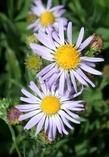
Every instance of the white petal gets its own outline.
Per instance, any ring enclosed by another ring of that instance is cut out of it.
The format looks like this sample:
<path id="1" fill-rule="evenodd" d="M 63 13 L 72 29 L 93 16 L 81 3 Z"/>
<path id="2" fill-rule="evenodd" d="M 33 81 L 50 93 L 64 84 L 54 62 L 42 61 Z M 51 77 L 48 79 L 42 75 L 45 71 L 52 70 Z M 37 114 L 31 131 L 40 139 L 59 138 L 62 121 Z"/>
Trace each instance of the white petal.
<path id="1" fill-rule="evenodd" d="M 62 95 L 64 96 L 61 96 L 60 100 L 63 102 L 69 100 L 69 97 L 66 95 Z"/>
<path id="2" fill-rule="evenodd" d="M 105 60 L 102 58 L 90 57 L 81 57 L 81 61 L 82 60 L 90 62 L 103 62 Z"/>
<path id="3" fill-rule="evenodd" d="M 78 96 L 82 94 L 80 93 L 82 93 L 84 89 L 83 84 L 81 90 L 73 95 L 73 99 L 74 98 Z"/>
<path id="4" fill-rule="evenodd" d="M 48 134 L 48 138 L 51 142 L 53 139 L 53 129 L 52 131 L 53 125 L 51 117 L 49 117 L 49 127 Z"/>
<path id="5" fill-rule="evenodd" d="M 52 53 L 55 53 L 52 51 L 53 50 L 56 50 L 56 48 L 52 40 L 52 38 L 48 37 L 50 36 L 43 33 L 39 33 L 41 34 L 36 35 L 37 39 L 43 44 L 47 47 L 50 48 L 48 50 L 51 54 Z M 50 49 L 53 49 L 51 50 L 49 50 Z"/>
<path id="6" fill-rule="evenodd" d="M 71 110 L 66 110 L 66 111 L 73 119 L 74 121 L 75 119 L 75 123 L 78 122 L 76 123 L 80 123 L 80 117 L 76 114 L 70 111 Z"/>
<path id="7" fill-rule="evenodd" d="M 56 114 L 55 116 L 55 123 L 60 134 L 62 134 L 62 127 L 60 122 Z"/>
<path id="8" fill-rule="evenodd" d="M 58 90 L 60 94 L 63 94 L 64 92 L 65 80 L 64 70 L 60 77 L 59 82 L 59 90 Z"/>
<path id="9" fill-rule="evenodd" d="M 53 68 L 51 69 L 53 70 L 51 70 L 42 77 L 43 80 L 45 80 L 53 75 L 53 74 L 58 72 L 58 70 L 56 66 Z"/>
<path id="10" fill-rule="evenodd" d="M 47 9 L 50 9 L 52 5 L 52 0 L 48 0 L 47 7 Z"/>
<path id="11" fill-rule="evenodd" d="M 59 10 L 65 7 L 63 6 L 65 5 L 59 5 L 57 6 L 56 6 L 50 9 L 50 11 L 54 11 Z"/>
<path id="12" fill-rule="evenodd" d="M 53 125 L 53 136 L 54 140 L 56 136 L 56 130 L 57 132 L 55 121 L 54 123 L 55 119 L 53 115 L 52 117 Z"/>
<path id="13" fill-rule="evenodd" d="M 55 42 L 54 43 L 57 48 L 60 46 L 59 43 Z"/>
<path id="14" fill-rule="evenodd" d="M 57 79 L 58 79 L 59 75 L 60 74 L 57 73 L 53 74 L 50 78 L 48 82 L 49 86 L 52 86 Z"/>
<path id="15" fill-rule="evenodd" d="M 65 12 L 67 10 L 63 9 L 60 9 L 62 10 L 57 10 L 53 12 L 56 18 L 62 17 L 62 16 Z"/>
<path id="16" fill-rule="evenodd" d="M 60 109 L 59 114 L 60 114 L 67 119 L 74 123 L 80 124 L 80 121 L 76 120 L 75 119 L 70 117 L 68 114 L 61 110 Z"/>
<path id="17" fill-rule="evenodd" d="M 42 12 L 46 11 L 45 10 L 44 6 L 43 5 L 41 0 L 35 0 L 34 2 L 40 10 Z"/>
<path id="18" fill-rule="evenodd" d="M 64 30 L 63 21 L 62 19 L 59 23 L 59 36 L 62 44 L 64 44 Z"/>
<path id="19" fill-rule="evenodd" d="M 48 33 L 48 37 L 52 46 L 52 49 L 56 51 L 56 47 L 53 40 L 52 36 L 52 32 L 49 31 Z M 54 51 L 53 53 L 55 53 Z"/>
<path id="20" fill-rule="evenodd" d="M 35 105 L 33 104 L 30 104 L 26 105 L 20 105 L 14 106 L 22 112 L 26 112 L 34 110 L 39 109 L 40 106 L 36 104 Z"/>
<path id="21" fill-rule="evenodd" d="M 49 126 L 48 123 L 48 117 L 46 117 L 44 130 L 45 134 L 47 131 Z"/>
<path id="22" fill-rule="evenodd" d="M 84 108 L 80 108 L 74 107 L 76 108 L 69 106 L 71 107 L 67 107 L 67 109 L 69 109 L 71 111 L 76 112 L 74 111 L 80 112 L 84 110 Z M 64 105 L 63 108 L 64 109 L 66 110 L 66 107 Z"/>
<path id="23" fill-rule="evenodd" d="M 28 129 L 26 130 L 30 129 L 37 124 L 44 115 L 44 113 L 40 113 L 38 114 L 29 120 L 25 127 L 24 128 L 24 129 Z"/>
<path id="24" fill-rule="evenodd" d="M 83 73 L 81 69 L 77 69 L 76 71 L 83 79 L 84 77 L 84 81 L 85 80 L 93 87 L 95 87 L 94 83 Z"/>
<path id="25" fill-rule="evenodd" d="M 80 65 L 81 69 L 83 69 L 85 71 L 95 75 L 102 75 L 102 73 L 97 70 L 94 69 L 85 64 L 80 63 L 82 64 Z"/>
<path id="26" fill-rule="evenodd" d="M 33 30 L 35 32 L 37 32 L 41 26 L 39 22 L 37 25 L 36 24 Z"/>
<path id="27" fill-rule="evenodd" d="M 40 91 L 33 81 L 31 81 L 29 87 L 41 98 L 43 98 L 44 94 Z"/>
<path id="28" fill-rule="evenodd" d="M 72 22 L 70 22 L 68 23 L 67 34 L 67 38 L 69 43 L 72 44 Z"/>
<path id="29" fill-rule="evenodd" d="M 42 90 L 45 95 L 47 94 L 47 88 L 45 82 L 42 80 L 43 79 L 39 77 L 40 86 Z"/>
<path id="30" fill-rule="evenodd" d="M 72 91 L 73 90 L 72 87 L 71 81 L 69 77 L 69 73 L 67 71 L 66 74 L 66 80 L 68 91 L 68 93 Z"/>
<path id="31" fill-rule="evenodd" d="M 39 8 L 35 6 L 36 7 L 33 6 L 31 10 L 32 13 L 39 17 L 41 14 L 41 12 Z"/>
<path id="32" fill-rule="evenodd" d="M 39 100 L 38 102 L 36 98 L 36 100 L 34 99 L 33 99 L 22 97 L 20 97 L 20 100 L 27 103 L 39 103 Z"/>
<path id="33" fill-rule="evenodd" d="M 39 121 L 37 125 L 36 134 L 34 135 L 37 135 L 41 130 L 43 126 L 46 116 L 44 115 L 40 121 Z"/>
<path id="34" fill-rule="evenodd" d="M 68 128 L 73 129 L 74 129 L 70 124 L 67 119 L 60 114 L 61 118 L 62 118 L 63 122 Z"/>
<path id="35" fill-rule="evenodd" d="M 37 20 L 33 23 L 28 25 L 27 29 L 34 29 L 34 28 L 38 29 L 39 23 L 39 19 Z"/>
<path id="36" fill-rule="evenodd" d="M 72 70 L 73 73 L 77 80 L 82 84 L 86 86 L 88 86 L 87 82 L 76 72 Z"/>
<path id="37" fill-rule="evenodd" d="M 80 50 L 81 51 L 87 47 L 91 42 L 93 39 L 94 35 L 90 36 L 80 45 L 79 51 Z"/>
<path id="38" fill-rule="evenodd" d="M 55 30 L 52 34 L 53 37 L 55 41 L 59 44 L 61 44 L 61 42 L 58 35 L 56 31 Z"/>
<path id="39" fill-rule="evenodd" d="M 22 89 L 21 92 L 26 96 L 33 99 L 36 99 L 36 97 L 25 89 Z"/>
<path id="40" fill-rule="evenodd" d="M 82 27 L 79 34 L 76 44 L 76 48 L 78 48 L 80 46 L 84 36 L 84 27 Z"/>
<path id="41" fill-rule="evenodd" d="M 58 25 L 61 20 L 63 21 L 64 31 L 66 29 L 68 22 L 68 20 L 67 19 L 63 17 L 58 17 L 60 18 L 57 18 L 55 23 L 54 23 L 56 31 L 58 32 L 59 28 Z"/>
<path id="42" fill-rule="evenodd" d="M 69 105 L 69 106 L 77 107 L 79 105 L 81 106 L 79 103 L 82 103 L 83 101 L 73 101 L 73 100 L 66 101 L 62 104 L 66 106 L 67 105 L 67 106 Z M 83 106 L 83 105 L 82 106 Z"/>
<path id="43" fill-rule="evenodd" d="M 37 44 L 31 43 L 30 46 L 32 48 L 33 52 L 37 54 L 43 58 L 50 61 L 54 61 L 53 56 L 50 52 L 51 52 L 51 50 L 43 46 L 41 46 Z"/>
<path id="44" fill-rule="evenodd" d="M 36 110 L 22 115 L 20 115 L 19 120 L 22 121 L 29 118 L 33 117 L 33 116 L 38 114 L 40 111 L 41 110 Z"/>
<path id="45" fill-rule="evenodd" d="M 62 130 L 65 135 L 68 135 L 68 133 L 65 128 L 63 124 L 63 122 L 59 116 L 58 114 L 57 117 L 59 120 L 61 124 Z"/>
<path id="46" fill-rule="evenodd" d="M 51 63 L 53 64 L 50 64 L 41 70 L 37 75 L 39 77 L 41 77 L 50 71 L 55 65 L 55 63 Z"/>
<path id="47" fill-rule="evenodd" d="M 77 88 L 76 81 L 74 75 L 72 71 L 70 71 L 70 73 L 71 77 L 70 77 L 75 91 L 77 94 Z"/>
<path id="48" fill-rule="evenodd" d="M 62 109 L 66 109 L 65 110 L 67 109 L 73 111 L 83 111 L 84 110 L 84 106 L 82 104 L 78 104 L 74 106 L 73 107 L 73 103 L 71 104 L 63 104 Z"/>
<path id="49" fill-rule="evenodd" d="M 85 65 L 86 64 L 91 67 L 96 67 L 96 64 L 91 62 L 85 61 Z"/>

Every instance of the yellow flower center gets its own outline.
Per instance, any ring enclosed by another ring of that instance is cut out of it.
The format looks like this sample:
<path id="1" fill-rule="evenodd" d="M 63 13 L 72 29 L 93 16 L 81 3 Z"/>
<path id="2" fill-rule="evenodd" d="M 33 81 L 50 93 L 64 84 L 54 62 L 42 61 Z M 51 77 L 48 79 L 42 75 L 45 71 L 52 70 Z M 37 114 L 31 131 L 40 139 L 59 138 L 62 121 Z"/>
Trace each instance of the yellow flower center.
<path id="1" fill-rule="evenodd" d="M 73 45 L 68 44 L 66 45 L 60 46 L 57 50 L 55 56 L 56 61 L 58 65 L 62 68 L 66 70 L 75 69 L 78 65 L 80 61 L 80 53 L 78 51 Z"/>
<path id="2" fill-rule="evenodd" d="M 40 17 L 40 21 L 43 26 L 47 26 L 53 24 L 55 22 L 55 18 L 52 12 L 46 11 L 43 13 L 42 14 Z"/>
<path id="3" fill-rule="evenodd" d="M 47 96 L 42 100 L 41 107 L 42 111 L 46 113 L 47 115 L 51 115 L 55 114 L 59 111 L 61 103 L 60 105 L 60 103 L 59 99 L 54 96 Z"/>

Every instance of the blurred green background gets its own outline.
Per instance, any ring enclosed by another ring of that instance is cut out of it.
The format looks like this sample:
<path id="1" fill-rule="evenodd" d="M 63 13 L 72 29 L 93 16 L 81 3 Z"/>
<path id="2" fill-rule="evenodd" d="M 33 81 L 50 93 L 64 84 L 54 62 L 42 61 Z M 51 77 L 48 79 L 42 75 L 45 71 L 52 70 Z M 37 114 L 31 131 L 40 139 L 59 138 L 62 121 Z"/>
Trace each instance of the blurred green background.
<path id="1" fill-rule="evenodd" d="M 93 33 L 96 33 L 102 37 L 103 41 L 103 49 L 99 56 L 103 57 L 106 61 L 102 64 L 98 65 L 98 69 L 103 72 L 103 77 L 96 77 L 92 78 L 96 85 L 96 89 L 88 88 L 82 93 L 81 99 L 84 99 L 86 102 L 86 111 L 81 114 L 82 120 L 81 125 L 75 125 L 75 131 L 70 131 L 69 135 L 58 139 L 51 144 L 46 144 L 37 139 L 34 138 L 30 135 L 17 126 L 13 127 L 16 138 L 17 143 L 21 153 L 22 157 L 75 157 L 90 157 L 94 156 L 99 157 L 109 157 L 109 92 L 109 0 L 53 0 L 54 5 L 60 4 L 64 4 L 66 9 L 65 15 L 69 20 L 73 22 L 73 38 L 76 38 L 79 30 L 83 25 L 86 31 L 85 34 L 87 36 Z M 26 44 L 27 37 L 33 32 L 26 30 L 28 23 L 27 24 L 28 13 L 31 7 L 31 0 L 0 0 L 0 99 L 5 98 L 9 98 L 19 100 L 20 92 L 22 86 L 26 86 L 32 77 L 31 77 L 24 64 L 26 56 L 32 52 Z M 12 141 L 11 134 L 7 124 L 2 120 L 0 120 L 0 157 L 16 157 L 18 156 Z M 42 1 L 46 4 L 45 0 Z"/>

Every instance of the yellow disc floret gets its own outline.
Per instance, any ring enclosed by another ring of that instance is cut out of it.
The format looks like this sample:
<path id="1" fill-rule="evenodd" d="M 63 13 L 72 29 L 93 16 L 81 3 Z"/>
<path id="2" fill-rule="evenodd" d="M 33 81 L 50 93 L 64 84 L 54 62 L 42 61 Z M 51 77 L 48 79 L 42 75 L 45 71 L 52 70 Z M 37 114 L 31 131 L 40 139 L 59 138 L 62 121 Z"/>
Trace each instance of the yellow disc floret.
<path id="1" fill-rule="evenodd" d="M 78 65 L 80 61 L 80 54 L 76 48 L 72 45 L 68 44 L 61 46 L 57 49 L 55 56 L 56 61 L 59 66 L 64 69 L 67 70 L 75 69 Z"/>
<path id="2" fill-rule="evenodd" d="M 46 113 L 47 115 L 51 115 L 55 114 L 59 111 L 61 103 L 60 105 L 60 103 L 59 99 L 54 96 L 47 96 L 42 100 L 41 107 L 42 111 Z"/>
<path id="3" fill-rule="evenodd" d="M 55 18 L 52 12 L 48 11 L 46 11 L 43 13 L 42 14 L 40 17 L 40 21 L 43 26 L 46 26 L 51 25 L 55 22 Z"/>

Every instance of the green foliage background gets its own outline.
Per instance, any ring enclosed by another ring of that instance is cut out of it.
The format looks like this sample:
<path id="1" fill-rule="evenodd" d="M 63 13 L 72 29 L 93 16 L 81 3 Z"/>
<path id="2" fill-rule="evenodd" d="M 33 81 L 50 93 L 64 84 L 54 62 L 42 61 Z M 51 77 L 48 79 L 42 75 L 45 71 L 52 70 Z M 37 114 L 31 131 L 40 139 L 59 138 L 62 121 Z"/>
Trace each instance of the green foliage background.
<path id="1" fill-rule="evenodd" d="M 5 0 L 0 2 L 0 98 L 7 98 L 6 100 L 0 101 L 0 106 L 3 110 L 0 110 L 0 118 L 1 116 L 0 125 L 0 157 L 6 157 L 10 156 L 16 157 L 18 153 L 16 146 L 16 144 L 20 152 L 19 157 L 67 157 L 90 157 L 94 156 L 99 157 L 109 157 L 109 103 L 109 67 L 105 74 L 103 70 L 109 63 L 109 0 L 53 0 L 53 4 L 56 5 L 60 3 L 65 5 L 66 11 L 65 15 L 69 20 L 73 22 L 73 39 L 75 40 L 78 34 L 78 32 L 81 26 L 84 26 L 86 31 L 86 36 L 87 36 L 95 32 L 101 36 L 103 40 L 104 44 L 102 53 L 99 55 L 106 59 L 104 63 L 99 65 L 98 68 L 104 73 L 103 77 L 97 78 L 92 78 L 95 82 L 97 87 L 95 89 L 87 88 L 80 97 L 86 101 L 86 111 L 81 114 L 82 120 L 81 125 L 75 125 L 75 130 L 70 132 L 68 136 L 58 138 L 56 141 L 51 144 L 46 144 L 40 137 L 36 138 L 32 132 L 31 133 L 25 132 L 21 126 L 15 126 L 10 128 L 3 120 L 5 109 L 9 104 L 14 105 L 19 100 L 19 96 L 21 95 L 20 91 L 22 87 L 27 85 L 29 81 L 34 78 L 30 74 L 26 69 L 24 64 L 25 58 L 31 51 L 26 44 L 26 37 L 32 33 L 26 29 L 27 25 L 27 20 L 28 12 L 31 6 L 31 0 Z M 7 101 L 7 99 L 11 99 L 15 101 Z"/>

